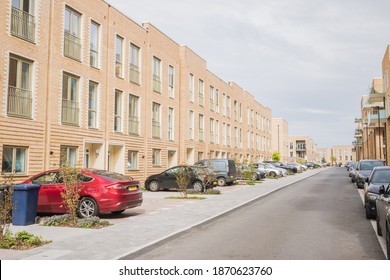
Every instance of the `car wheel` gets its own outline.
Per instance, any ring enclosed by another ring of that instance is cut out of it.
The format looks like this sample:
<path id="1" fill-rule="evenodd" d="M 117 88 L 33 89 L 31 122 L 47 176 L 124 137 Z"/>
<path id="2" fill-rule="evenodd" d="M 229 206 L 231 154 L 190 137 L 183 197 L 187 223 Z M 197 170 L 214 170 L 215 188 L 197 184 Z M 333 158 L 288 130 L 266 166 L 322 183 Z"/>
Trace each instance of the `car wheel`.
<path id="1" fill-rule="evenodd" d="M 252 177 L 252 180 L 258 180 L 258 176 L 255 172 Z"/>
<path id="2" fill-rule="evenodd" d="M 354 177 L 351 176 L 351 182 L 354 183 L 355 183 L 355 181 Z"/>
<path id="3" fill-rule="evenodd" d="M 124 208 L 124 210 L 116 211 L 112 211 L 111 213 L 115 215 L 123 213 L 125 210 Z"/>
<path id="4" fill-rule="evenodd" d="M 159 191 L 159 183 L 156 181 L 151 181 L 148 186 L 149 190 L 153 192 L 155 192 Z"/>
<path id="5" fill-rule="evenodd" d="M 269 173 L 269 176 L 272 178 L 276 178 L 276 176 L 277 176 L 275 172 L 273 172 L 273 171 Z"/>
<path id="6" fill-rule="evenodd" d="M 98 206 L 96 202 L 93 198 L 87 197 L 83 197 L 80 201 L 78 207 L 78 216 L 81 218 L 88 218 L 93 216 L 97 216 L 99 212 L 98 210 Z"/>
<path id="7" fill-rule="evenodd" d="M 217 177 L 217 182 L 219 186 L 225 186 L 226 184 L 226 179 L 223 177 L 219 177 L 218 179 Z"/>
<path id="8" fill-rule="evenodd" d="M 376 217 L 374 215 L 370 213 L 368 207 L 369 207 L 366 203 L 365 207 L 366 217 L 366 219 L 372 219 Z"/>
<path id="9" fill-rule="evenodd" d="M 378 216 L 377 215 L 376 222 L 376 227 L 378 236 L 382 236 L 382 231 L 380 225 Z"/>
<path id="10" fill-rule="evenodd" d="M 198 192 L 203 192 L 203 184 L 199 181 L 195 181 L 193 184 L 193 189 Z"/>

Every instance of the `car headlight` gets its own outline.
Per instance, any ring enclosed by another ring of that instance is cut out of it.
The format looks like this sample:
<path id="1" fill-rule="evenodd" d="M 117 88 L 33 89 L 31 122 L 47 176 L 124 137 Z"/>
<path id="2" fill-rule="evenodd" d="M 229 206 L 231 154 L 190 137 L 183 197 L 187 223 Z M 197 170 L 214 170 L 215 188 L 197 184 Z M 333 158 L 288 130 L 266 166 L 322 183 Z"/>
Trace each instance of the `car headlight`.
<path id="1" fill-rule="evenodd" d="M 368 194 L 368 196 L 369 200 L 374 201 L 376 201 L 378 197 L 378 195 L 374 194 Z"/>

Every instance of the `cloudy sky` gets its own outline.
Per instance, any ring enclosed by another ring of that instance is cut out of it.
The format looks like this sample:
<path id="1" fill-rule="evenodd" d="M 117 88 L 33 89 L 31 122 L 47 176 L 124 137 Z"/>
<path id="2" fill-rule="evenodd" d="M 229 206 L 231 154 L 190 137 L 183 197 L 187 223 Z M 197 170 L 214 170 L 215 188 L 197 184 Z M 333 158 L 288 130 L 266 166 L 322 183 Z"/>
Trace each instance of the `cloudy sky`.
<path id="1" fill-rule="evenodd" d="M 354 139 L 355 117 L 360 117 L 360 97 L 367 94 L 373 78 L 381 75 L 381 64 L 385 50 L 390 41 L 390 1 L 385 0 L 256 0 L 116 0 L 105 0 L 138 23 L 150 22 L 178 43 L 189 47 L 207 61 L 208 69 L 226 82 L 233 81 L 254 95 L 260 103 L 272 109 L 273 117 L 281 117 L 289 122 L 289 135 L 308 135 L 321 147 L 330 147 L 334 145 L 349 145 Z"/>

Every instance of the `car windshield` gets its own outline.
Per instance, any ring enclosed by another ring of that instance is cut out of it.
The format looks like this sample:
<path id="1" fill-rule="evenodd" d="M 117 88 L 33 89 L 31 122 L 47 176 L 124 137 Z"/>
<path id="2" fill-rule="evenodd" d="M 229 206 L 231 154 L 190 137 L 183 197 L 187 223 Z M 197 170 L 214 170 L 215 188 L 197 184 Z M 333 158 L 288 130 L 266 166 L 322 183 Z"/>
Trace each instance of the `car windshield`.
<path id="1" fill-rule="evenodd" d="M 362 170 L 371 170 L 375 167 L 378 166 L 382 166 L 385 164 L 381 161 L 363 161 L 362 163 L 361 161 L 360 168 Z"/>
<path id="2" fill-rule="evenodd" d="M 375 184 L 390 184 L 390 169 L 385 169 L 387 170 L 376 170 L 373 174 L 371 180 L 372 183 Z"/>

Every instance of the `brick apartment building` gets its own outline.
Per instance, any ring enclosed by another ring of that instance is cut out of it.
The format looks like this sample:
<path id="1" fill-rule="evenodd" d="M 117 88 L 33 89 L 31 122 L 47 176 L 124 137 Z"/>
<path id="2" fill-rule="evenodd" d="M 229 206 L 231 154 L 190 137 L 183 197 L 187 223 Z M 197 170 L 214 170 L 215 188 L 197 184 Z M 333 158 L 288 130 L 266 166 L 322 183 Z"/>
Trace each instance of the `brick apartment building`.
<path id="1" fill-rule="evenodd" d="M 7 0 L 0 3 L 0 25 L 4 27 L 0 32 L 0 145 L 1 171 L 7 173 L 14 171 L 18 181 L 38 172 L 58 166 L 63 158 L 74 165 L 111 170 L 142 180 L 149 175 L 181 163 L 192 164 L 203 158 L 232 158 L 238 161 L 270 159 L 271 153 L 271 127 L 272 111 L 255 100 L 254 96 L 234 83 L 227 83 L 207 69 L 207 62 L 187 47 L 178 44 L 150 23 L 138 24 L 102 0 L 70 1 L 50 0 Z"/>

